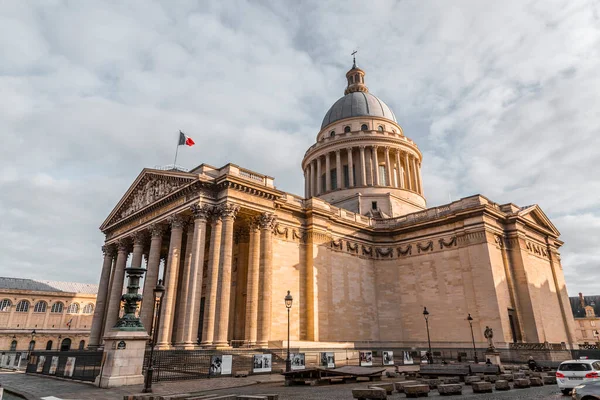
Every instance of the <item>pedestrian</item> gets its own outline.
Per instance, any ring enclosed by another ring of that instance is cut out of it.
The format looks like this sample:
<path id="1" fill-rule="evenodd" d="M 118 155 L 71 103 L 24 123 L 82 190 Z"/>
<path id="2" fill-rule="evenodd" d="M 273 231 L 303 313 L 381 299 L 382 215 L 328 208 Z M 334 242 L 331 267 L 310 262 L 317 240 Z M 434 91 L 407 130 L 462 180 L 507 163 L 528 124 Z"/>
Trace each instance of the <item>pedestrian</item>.
<path id="1" fill-rule="evenodd" d="M 528 361 L 528 365 L 530 370 L 533 371 L 537 370 L 538 368 L 536 361 L 534 360 L 532 356 L 530 356 Z"/>

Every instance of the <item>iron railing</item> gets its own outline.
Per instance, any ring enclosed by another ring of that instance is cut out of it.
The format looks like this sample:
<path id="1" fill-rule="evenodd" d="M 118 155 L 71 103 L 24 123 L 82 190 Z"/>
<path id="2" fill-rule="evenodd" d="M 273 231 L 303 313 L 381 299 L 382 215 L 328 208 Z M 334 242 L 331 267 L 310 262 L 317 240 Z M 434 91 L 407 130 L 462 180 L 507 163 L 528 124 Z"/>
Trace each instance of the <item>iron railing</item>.
<path id="1" fill-rule="evenodd" d="M 68 351 L 64 352 L 56 351 L 34 351 L 29 354 L 26 372 L 60 377 L 70 379 L 89 381 L 93 381 L 100 373 L 103 353 L 95 351 Z"/>

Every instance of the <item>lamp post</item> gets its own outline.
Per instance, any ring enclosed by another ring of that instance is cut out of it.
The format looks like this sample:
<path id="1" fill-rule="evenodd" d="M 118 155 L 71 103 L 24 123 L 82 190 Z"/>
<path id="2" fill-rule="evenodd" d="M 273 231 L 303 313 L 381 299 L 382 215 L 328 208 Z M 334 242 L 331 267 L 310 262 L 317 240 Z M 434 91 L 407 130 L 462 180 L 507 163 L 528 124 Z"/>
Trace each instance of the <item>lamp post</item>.
<path id="1" fill-rule="evenodd" d="M 162 298 L 165 292 L 165 288 L 162 283 L 164 282 L 159 279 L 157 286 L 153 289 L 155 301 L 155 305 L 157 310 L 156 315 L 156 323 L 153 323 L 152 332 L 152 338 L 150 344 L 151 348 L 150 354 L 149 365 L 146 372 L 145 380 L 144 384 L 143 393 L 152 393 L 152 381 L 154 369 L 153 367 L 154 361 L 153 357 L 154 353 L 154 349 L 157 341 L 157 336 L 160 324 Z"/>
<path id="2" fill-rule="evenodd" d="M 33 329 L 31 333 L 30 351 L 34 350 L 35 343 L 34 342 L 35 337 L 37 333 L 35 329 Z"/>
<path id="3" fill-rule="evenodd" d="M 432 363 L 431 360 L 432 355 L 430 337 L 429 327 L 428 323 L 429 313 L 426 308 L 424 306 L 423 315 L 426 322 L 427 333 L 428 343 L 428 351 L 429 355 L 428 359 L 428 363 Z"/>
<path id="4" fill-rule="evenodd" d="M 287 309 L 288 324 L 287 341 L 287 349 L 286 368 L 286 372 L 290 372 L 291 370 L 290 347 L 290 310 L 292 306 L 293 301 L 293 297 L 291 295 L 289 289 L 284 299 L 285 301 L 285 305 Z"/>
<path id="5" fill-rule="evenodd" d="M 478 359 L 476 349 L 474 337 L 474 335 L 472 323 L 473 319 L 469 313 L 467 319 L 469 323 L 472 337 L 472 341 L 474 353 L 474 362 L 477 363 L 478 363 Z"/>

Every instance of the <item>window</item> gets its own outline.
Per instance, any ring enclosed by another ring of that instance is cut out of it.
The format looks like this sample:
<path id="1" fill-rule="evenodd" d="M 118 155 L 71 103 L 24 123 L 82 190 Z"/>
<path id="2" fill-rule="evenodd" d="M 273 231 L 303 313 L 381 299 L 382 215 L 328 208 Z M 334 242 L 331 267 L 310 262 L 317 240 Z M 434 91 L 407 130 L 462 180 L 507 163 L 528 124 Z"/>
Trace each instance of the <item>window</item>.
<path id="1" fill-rule="evenodd" d="M 349 172 L 348 165 L 344 165 L 343 168 L 343 177 L 344 187 L 348 188 L 350 187 L 349 180 Z"/>
<path id="2" fill-rule="evenodd" d="M 35 343 L 37 343 L 33 340 L 31 341 L 30 341 L 28 349 L 30 350 L 28 351 L 33 351 L 35 348 Z"/>
<path id="3" fill-rule="evenodd" d="M 62 313 L 64 308 L 63 303 L 59 302 L 53 304 L 51 309 L 51 313 Z"/>
<path id="4" fill-rule="evenodd" d="M 36 303 L 34 308 L 34 312 L 39 313 L 45 313 L 47 308 L 47 303 L 44 301 L 40 301 Z"/>
<path id="5" fill-rule="evenodd" d="M 51 340 L 49 340 L 46 345 L 46 350 L 52 350 L 53 341 Z"/>
<path id="6" fill-rule="evenodd" d="M 591 366 L 589 364 L 581 363 L 562 363 L 559 367 L 560 372 L 561 371 L 587 371 L 591 370 Z"/>
<path id="7" fill-rule="evenodd" d="M 0 303 L 0 312 L 9 312 L 12 305 L 11 301 L 8 299 L 3 299 Z"/>
<path id="8" fill-rule="evenodd" d="M 349 133 L 351 130 L 350 126 L 345 126 L 344 129 L 344 133 Z"/>
<path id="9" fill-rule="evenodd" d="M 11 343 L 10 347 L 10 351 L 15 351 L 17 346 L 17 341 L 15 340 L 14 339 Z"/>
<path id="10" fill-rule="evenodd" d="M 366 131 L 368 130 L 368 126 L 366 124 L 362 124 L 361 127 L 361 131 Z"/>
<path id="11" fill-rule="evenodd" d="M 16 312 L 24 312 L 22 313 L 28 312 L 30 303 L 26 300 L 22 300 L 18 302 L 16 306 Z"/>
<path id="12" fill-rule="evenodd" d="M 330 133 L 330 137 L 334 137 L 335 136 L 335 132 L 333 129 Z"/>
<path id="13" fill-rule="evenodd" d="M 378 131 L 381 132 L 385 131 L 384 130 L 383 126 L 379 125 L 378 127 Z"/>
<path id="14" fill-rule="evenodd" d="M 337 169 L 335 168 L 330 171 L 331 189 L 332 190 L 336 190 L 337 188 Z"/>
<path id="15" fill-rule="evenodd" d="M 379 165 L 379 182 L 381 186 L 388 186 L 387 179 L 386 169 L 384 165 Z"/>
<path id="16" fill-rule="evenodd" d="M 377 201 L 372 201 L 372 210 L 376 210 L 378 209 L 377 205 Z"/>
<path id="17" fill-rule="evenodd" d="M 65 338 L 62 342 L 60 347 L 60 351 L 69 351 L 71 346 L 71 339 L 67 338 Z"/>
<path id="18" fill-rule="evenodd" d="M 77 314 L 79 311 L 79 304 L 77 303 L 72 303 L 68 308 L 67 313 L 72 314 Z"/>
<path id="19" fill-rule="evenodd" d="M 94 305 L 90 303 L 83 308 L 83 313 L 85 314 L 89 314 L 93 313 L 94 307 Z"/>
<path id="20" fill-rule="evenodd" d="M 84 350 L 85 346 L 85 341 L 83 340 L 81 340 L 79 344 L 79 345 L 78 349 L 80 350 Z"/>
<path id="21" fill-rule="evenodd" d="M 326 191 L 326 175 L 324 174 L 322 175 L 321 176 L 321 191 L 322 193 Z"/>

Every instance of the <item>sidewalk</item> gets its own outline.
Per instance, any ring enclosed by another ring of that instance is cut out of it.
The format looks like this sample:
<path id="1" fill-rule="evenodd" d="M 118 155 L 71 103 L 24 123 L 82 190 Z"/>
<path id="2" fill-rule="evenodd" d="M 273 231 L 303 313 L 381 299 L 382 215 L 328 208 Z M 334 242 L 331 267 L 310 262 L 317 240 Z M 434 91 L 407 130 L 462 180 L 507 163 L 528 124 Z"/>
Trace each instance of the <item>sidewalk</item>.
<path id="1" fill-rule="evenodd" d="M 79 400 L 107 400 L 122 399 L 125 395 L 141 393 L 143 386 L 138 385 L 107 389 L 100 389 L 92 384 L 37 375 L 30 375 L 20 372 L 0 371 L 0 384 L 8 390 L 22 395 L 29 400 L 37 400 L 43 397 L 53 396 L 60 399 Z M 278 374 L 259 375 L 243 378 L 234 378 L 230 377 L 169 382 L 162 382 L 153 384 L 153 393 L 160 394 L 194 393 L 252 385 L 262 383 L 281 382 L 283 386 L 284 377 Z"/>

